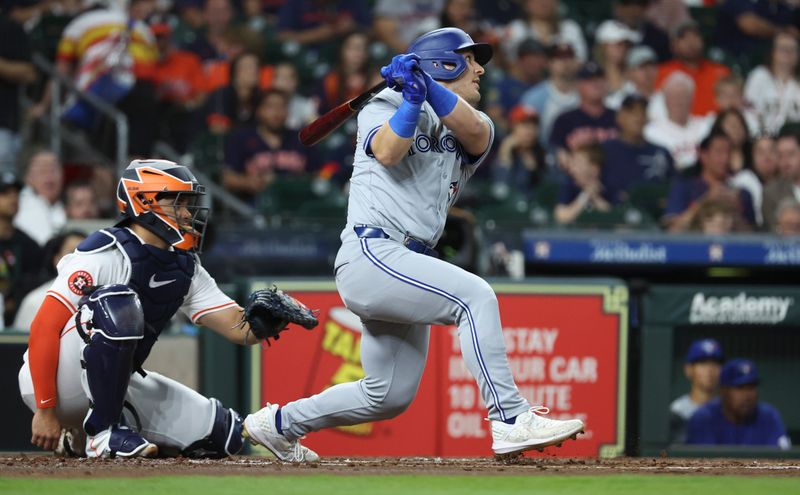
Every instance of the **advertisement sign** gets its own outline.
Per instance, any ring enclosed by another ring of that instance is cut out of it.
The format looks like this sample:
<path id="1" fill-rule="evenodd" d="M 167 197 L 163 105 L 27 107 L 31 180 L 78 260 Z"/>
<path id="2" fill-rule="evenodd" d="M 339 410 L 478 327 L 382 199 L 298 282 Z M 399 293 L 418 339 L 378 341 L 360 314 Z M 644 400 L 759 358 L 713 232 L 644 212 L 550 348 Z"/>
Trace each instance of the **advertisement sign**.
<path id="1" fill-rule="evenodd" d="M 523 245 L 526 261 L 537 264 L 570 264 L 677 265 L 752 266 L 797 266 L 800 262 L 800 240 L 761 235 L 737 236 L 718 239 L 700 235 L 680 235 L 661 233 L 646 233 L 628 234 L 625 239 L 620 239 L 618 235 L 610 233 L 587 236 L 582 233 L 534 231 L 524 233 Z"/>
<path id="2" fill-rule="evenodd" d="M 311 308 L 319 309 L 319 326 L 310 333 L 297 326 L 281 334 L 280 341 L 261 351 L 261 386 L 259 391 L 260 403 L 271 402 L 283 405 L 295 399 L 311 396 L 339 383 L 355 381 L 365 376 L 360 360 L 361 328 L 359 318 L 344 307 L 332 284 L 327 290 L 306 292 L 289 288 L 284 282 L 279 285 Z M 436 423 L 434 419 L 437 400 L 437 385 L 436 366 L 432 365 L 429 353 L 428 366 L 416 398 L 411 407 L 398 417 L 390 420 L 325 430 L 311 434 L 304 443 L 322 455 L 403 456 L 432 454 L 436 448 Z"/>
<path id="3" fill-rule="evenodd" d="M 627 291 L 624 286 L 606 283 L 570 285 L 540 283 L 495 286 L 498 296 L 509 363 L 520 391 L 531 404 L 548 406 L 552 418 L 578 417 L 586 421 L 586 433 L 559 449 L 548 449 L 548 455 L 571 456 L 614 456 L 622 453 L 624 441 L 624 421 L 625 361 L 627 337 Z M 431 332 L 428 361 L 417 396 L 408 410 L 394 419 L 326 430 L 310 434 L 304 442 L 323 456 L 491 456 L 490 423 L 476 384 L 463 362 L 456 328 L 452 326 L 433 326 Z M 284 333 L 278 343 L 269 348 L 256 350 L 256 370 L 261 381 L 255 387 L 256 407 L 268 401 L 281 404 L 318 393 L 335 384 L 354 381 L 364 376 L 360 358 L 361 328 L 359 318 L 344 307 L 333 284 L 280 282 L 279 286 L 301 299 L 308 307 L 320 309 L 320 326 L 310 333 L 297 328 Z"/>

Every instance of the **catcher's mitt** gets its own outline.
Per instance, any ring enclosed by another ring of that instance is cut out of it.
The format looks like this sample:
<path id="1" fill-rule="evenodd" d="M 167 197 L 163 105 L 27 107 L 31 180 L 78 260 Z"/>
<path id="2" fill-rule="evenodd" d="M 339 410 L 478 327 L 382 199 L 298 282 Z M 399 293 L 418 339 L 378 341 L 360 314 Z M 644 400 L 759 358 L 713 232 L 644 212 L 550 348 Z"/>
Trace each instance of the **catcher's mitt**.
<path id="1" fill-rule="evenodd" d="M 307 329 L 313 329 L 318 323 L 317 312 L 311 310 L 294 298 L 273 286 L 271 289 L 262 289 L 254 291 L 249 297 L 243 313 L 243 321 L 249 322 L 250 330 L 258 339 L 268 342 L 270 338 L 277 340 L 281 331 L 285 330 L 289 323 L 296 323 Z"/>

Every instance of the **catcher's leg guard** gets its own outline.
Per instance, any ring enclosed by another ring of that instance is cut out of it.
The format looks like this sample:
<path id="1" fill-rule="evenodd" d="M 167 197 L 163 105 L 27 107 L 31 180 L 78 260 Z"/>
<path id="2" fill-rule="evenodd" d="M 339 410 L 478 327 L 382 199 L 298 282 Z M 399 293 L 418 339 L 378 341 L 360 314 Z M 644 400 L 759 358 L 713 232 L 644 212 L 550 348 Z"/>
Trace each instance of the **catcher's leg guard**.
<path id="1" fill-rule="evenodd" d="M 77 329 L 86 342 L 82 354 L 82 363 L 85 370 L 91 404 L 91 409 L 84 422 L 84 428 L 88 435 L 94 436 L 120 423 L 123 404 L 133 367 L 133 356 L 138 342 L 143 338 L 145 325 L 141 304 L 136 293 L 125 285 L 102 286 L 82 300 L 82 304 L 76 316 Z M 87 325 L 91 332 L 86 332 L 81 323 L 82 317 L 91 316 Z"/>
<path id="2" fill-rule="evenodd" d="M 243 447 L 242 426 L 242 417 L 233 409 L 224 407 L 218 399 L 210 398 L 215 406 L 215 415 L 211 432 L 207 437 L 192 444 L 184 450 L 183 454 L 189 457 L 219 458 L 237 454 Z"/>

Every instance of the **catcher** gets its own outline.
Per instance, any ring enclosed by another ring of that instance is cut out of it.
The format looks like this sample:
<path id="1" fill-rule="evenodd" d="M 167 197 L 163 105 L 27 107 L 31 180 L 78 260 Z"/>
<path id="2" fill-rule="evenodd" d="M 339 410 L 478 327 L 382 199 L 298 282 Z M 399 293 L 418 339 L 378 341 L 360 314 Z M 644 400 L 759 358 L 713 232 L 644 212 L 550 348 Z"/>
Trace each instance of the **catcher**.
<path id="1" fill-rule="evenodd" d="M 242 419 L 237 412 L 165 376 L 141 369 L 160 333 L 179 309 L 194 322 L 212 329 L 234 343 L 249 345 L 278 336 L 290 321 L 311 329 L 318 323 L 313 312 L 275 288 L 253 292 L 244 310 L 222 292 L 198 259 L 209 211 L 203 204 L 204 189 L 186 167 L 165 160 L 134 160 L 126 169 L 117 187 L 117 201 L 123 218 L 115 227 L 96 231 L 58 264 L 58 274 L 31 326 L 30 341 L 18 379 L 23 400 L 34 412 L 31 443 L 44 449 L 91 457 L 148 457 L 180 454 L 199 457 L 223 457 L 237 453 L 242 448 Z"/>

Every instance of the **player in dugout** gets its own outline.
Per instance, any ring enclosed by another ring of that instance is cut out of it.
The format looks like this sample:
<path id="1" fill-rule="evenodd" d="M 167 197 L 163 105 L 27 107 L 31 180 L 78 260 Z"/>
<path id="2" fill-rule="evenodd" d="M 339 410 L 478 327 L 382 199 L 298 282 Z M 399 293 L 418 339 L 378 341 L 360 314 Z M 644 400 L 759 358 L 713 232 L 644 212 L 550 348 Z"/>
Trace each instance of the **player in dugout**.
<path id="1" fill-rule="evenodd" d="M 758 371 L 754 362 L 750 360 L 738 358 L 729 361 L 723 366 L 720 375 L 720 397 L 711 401 L 697 410 L 690 419 L 687 426 L 687 444 L 756 446 L 771 446 L 786 450 L 792 446 L 779 412 L 772 406 L 759 400 L 758 387 L 760 380 Z"/>

